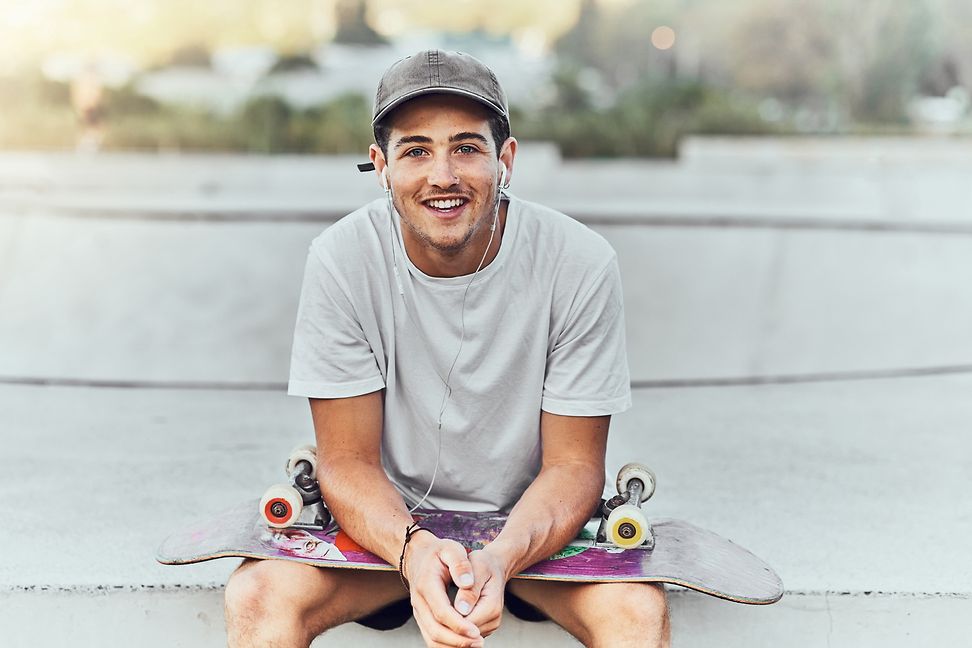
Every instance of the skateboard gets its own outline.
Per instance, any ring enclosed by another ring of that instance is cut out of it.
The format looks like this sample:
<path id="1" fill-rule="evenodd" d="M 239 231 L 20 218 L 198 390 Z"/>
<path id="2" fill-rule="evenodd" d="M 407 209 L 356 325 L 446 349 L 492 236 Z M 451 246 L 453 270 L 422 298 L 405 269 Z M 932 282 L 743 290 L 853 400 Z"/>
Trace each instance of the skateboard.
<path id="1" fill-rule="evenodd" d="M 577 582 L 608 582 L 612 581 L 669 583 L 742 604 L 771 604 L 782 598 L 783 586 L 779 577 L 766 563 L 742 547 L 714 533 L 684 521 L 667 518 L 648 519 L 641 507 L 655 490 L 655 475 L 641 464 L 628 464 L 620 470 L 616 483 L 619 494 L 603 502 L 575 540 L 554 555 L 522 571 L 513 578 Z M 249 501 L 170 535 L 158 548 L 156 559 L 166 565 L 190 564 L 226 557 L 290 560 L 327 568 L 393 571 L 398 569 L 363 548 L 335 524 L 323 503 L 315 476 L 316 452 L 313 446 L 304 446 L 292 452 L 286 464 L 290 483 L 271 486 L 262 499 Z M 500 533 L 508 517 L 503 513 L 419 509 L 412 513 L 416 521 L 439 537 L 456 540 L 470 551 L 484 547 Z"/>

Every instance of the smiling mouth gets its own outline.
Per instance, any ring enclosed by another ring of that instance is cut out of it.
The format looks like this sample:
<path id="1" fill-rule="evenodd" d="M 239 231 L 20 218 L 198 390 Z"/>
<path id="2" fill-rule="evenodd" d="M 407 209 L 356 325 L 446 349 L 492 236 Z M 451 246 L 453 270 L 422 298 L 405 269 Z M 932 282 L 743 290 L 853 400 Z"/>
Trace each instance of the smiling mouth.
<path id="1" fill-rule="evenodd" d="M 457 197 L 458 198 L 440 199 L 432 199 L 424 201 L 423 204 L 430 209 L 441 214 L 449 214 L 454 212 L 464 206 L 469 199 Z"/>

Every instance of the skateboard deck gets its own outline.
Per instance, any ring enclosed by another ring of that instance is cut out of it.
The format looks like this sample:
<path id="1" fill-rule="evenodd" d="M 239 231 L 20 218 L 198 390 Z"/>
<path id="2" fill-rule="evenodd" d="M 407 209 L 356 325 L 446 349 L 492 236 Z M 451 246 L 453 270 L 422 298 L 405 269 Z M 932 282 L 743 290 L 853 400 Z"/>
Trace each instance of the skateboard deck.
<path id="1" fill-rule="evenodd" d="M 577 582 L 604 582 L 617 581 L 666 583 L 684 587 L 733 602 L 752 604 L 772 604 L 782 597 L 783 585 L 776 573 L 765 563 L 747 550 L 716 534 L 681 520 L 654 517 L 650 522 L 654 535 L 654 548 L 643 546 L 626 549 L 596 541 L 597 519 L 592 520 L 570 544 L 558 553 L 517 574 L 514 578 Z M 291 527 L 284 529 L 269 528 L 260 513 L 260 501 L 253 500 L 169 536 L 158 549 L 157 560 L 166 565 L 188 564 L 226 557 L 290 560 L 328 568 L 396 571 L 395 567 L 361 547 L 333 524 L 321 530 Z M 483 547 L 498 535 L 507 520 L 505 514 L 426 510 L 420 509 L 413 514 L 415 519 L 438 536 L 455 540 L 471 551 Z"/>

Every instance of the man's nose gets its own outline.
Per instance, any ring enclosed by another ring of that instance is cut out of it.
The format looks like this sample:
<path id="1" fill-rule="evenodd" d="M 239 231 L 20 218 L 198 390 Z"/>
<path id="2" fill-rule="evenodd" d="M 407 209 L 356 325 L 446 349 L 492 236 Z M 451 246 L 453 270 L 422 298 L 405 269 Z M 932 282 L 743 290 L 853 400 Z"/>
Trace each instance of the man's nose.
<path id="1" fill-rule="evenodd" d="M 428 180 L 429 184 L 443 189 L 455 186 L 459 181 L 455 168 L 449 156 L 441 156 L 434 159 L 429 170 Z"/>

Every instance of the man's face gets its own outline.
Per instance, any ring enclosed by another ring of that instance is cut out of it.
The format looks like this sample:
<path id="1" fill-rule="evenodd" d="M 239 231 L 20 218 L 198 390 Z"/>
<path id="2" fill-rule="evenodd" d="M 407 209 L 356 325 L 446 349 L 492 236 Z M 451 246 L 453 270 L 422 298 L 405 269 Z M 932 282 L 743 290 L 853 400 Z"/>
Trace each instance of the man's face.
<path id="1" fill-rule="evenodd" d="M 387 175 L 393 194 L 394 203 L 404 225 L 403 235 L 413 261 L 461 257 L 464 252 L 481 256 L 485 251 L 497 198 L 501 163 L 512 164 L 512 150 L 516 142 L 510 139 L 504 146 L 505 160 L 498 160 L 488 121 L 489 114 L 486 108 L 473 101 L 448 95 L 431 95 L 413 100 L 398 108 L 391 118 L 391 132 L 386 159 Z"/>

